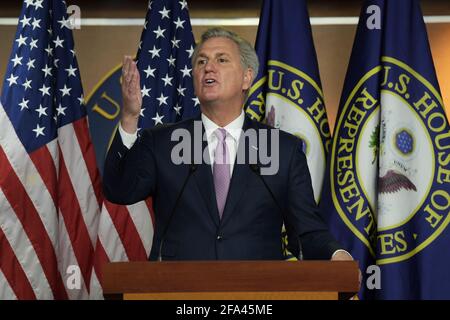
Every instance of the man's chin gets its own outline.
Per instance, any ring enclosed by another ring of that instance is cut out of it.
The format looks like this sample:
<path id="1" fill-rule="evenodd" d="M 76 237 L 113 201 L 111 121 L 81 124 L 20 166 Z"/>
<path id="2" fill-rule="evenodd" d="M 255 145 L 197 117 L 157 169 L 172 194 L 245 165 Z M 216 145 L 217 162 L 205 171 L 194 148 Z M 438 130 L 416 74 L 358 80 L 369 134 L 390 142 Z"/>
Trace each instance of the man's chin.
<path id="1" fill-rule="evenodd" d="M 205 95 L 200 98 L 199 96 L 198 98 L 201 106 L 202 105 L 213 105 L 220 101 L 217 95 Z"/>

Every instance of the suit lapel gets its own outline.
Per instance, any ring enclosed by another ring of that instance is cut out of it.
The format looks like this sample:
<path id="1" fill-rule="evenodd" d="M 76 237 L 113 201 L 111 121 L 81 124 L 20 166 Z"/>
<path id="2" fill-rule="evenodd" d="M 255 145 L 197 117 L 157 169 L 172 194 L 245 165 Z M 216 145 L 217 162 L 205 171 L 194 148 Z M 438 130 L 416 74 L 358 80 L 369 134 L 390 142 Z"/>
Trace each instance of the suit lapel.
<path id="1" fill-rule="evenodd" d="M 235 163 L 225 206 L 222 218 L 220 221 L 218 210 L 211 166 L 203 161 L 198 166 L 196 171 L 193 175 L 197 184 L 199 190 L 206 205 L 208 213 L 209 213 L 216 226 L 223 225 L 230 217 L 235 212 L 235 208 L 247 188 L 247 186 L 249 179 L 253 173 L 246 161 L 242 164 Z M 246 150 L 240 150 L 246 146 L 242 135 L 239 144 L 239 152 L 245 152 L 245 159 L 248 160 L 248 145 Z M 248 129 L 253 128 L 251 121 L 248 117 L 245 117 L 243 128 L 244 133 Z M 208 146 L 206 141 L 202 140 L 202 151 L 206 150 Z M 202 124 L 202 138 L 205 130 Z M 209 157 L 209 152 L 205 152 L 205 156 Z M 192 126 L 191 132 L 194 136 L 194 130 Z M 195 120 L 201 120 L 201 117 Z"/>
<path id="2" fill-rule="evenodd" d="M 220 222 L 216 199 L 212 173 L 211 165 L 204 162 L 202 157 L 202 163 L 198 165 L 197 170 L 193 174 L 199 190 L 206 205 L 209 214 L 216 225 L 219 226 Z M 208 146 L 206 141 L 202 140 L 202 153 L 206 150 Z M 202 129 L 201 136 L 203 137 L 205 130 L 202 124 Z M 192 127 L 191 133 L 194 138 L 198 138 L 193 134 L 194 130 Z M 209 158 L 209 153 L 205 152 L 207 157 Z M 195 120 L 201 121 L 201 117 Z"/>
<path id="3" fill-rule="evenodd" d="M 231 180 L 226 203 L 223 214 L 221 224 L 225 224 L 229 219 L 231 215 L 235 213 L 235 208 L 247 188 L 247 185 L 251 174 L 254 174 L 247 163 L 248 155 L 248 145 L 246 149 L 243 135 L 241 135 L 238 148 L 238 152 L 245 152 L 245 157 L 246 161 L 242 164 L 237 164 L 237 157 L 234 166 Z M 251 121 L 248 117 L 245 117 L 243 128 L 244 133 L 248 129 L 253 127 Z M 240 149 L 245 148 L 245 151 Z"/>

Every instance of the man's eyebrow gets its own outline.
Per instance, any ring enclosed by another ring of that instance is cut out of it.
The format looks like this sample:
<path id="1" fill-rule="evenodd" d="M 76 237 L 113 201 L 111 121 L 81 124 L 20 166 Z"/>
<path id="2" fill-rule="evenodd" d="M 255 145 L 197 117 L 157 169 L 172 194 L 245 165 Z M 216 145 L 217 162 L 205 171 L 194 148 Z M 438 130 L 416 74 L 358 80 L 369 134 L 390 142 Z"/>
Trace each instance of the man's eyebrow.
<path id="1" fill-rule="evenodd" d="M 216 57 L 221 56 L 225 56 L 223 55 L 228 56 L 230 55 L 226 52 L 220 52 L 215 55 Z"/>
<path id="2" fill-rule="evenodd" d="M 229 56 L 229 53 L 225 52 L 219 52 L 215 54 L 214 57 L 225 56 L 223 55 L 228 56 Z M 198 57 L 208 57 L 208 55 L 204 54 L 206 53 L 200 52 L 199 51 Z"/>

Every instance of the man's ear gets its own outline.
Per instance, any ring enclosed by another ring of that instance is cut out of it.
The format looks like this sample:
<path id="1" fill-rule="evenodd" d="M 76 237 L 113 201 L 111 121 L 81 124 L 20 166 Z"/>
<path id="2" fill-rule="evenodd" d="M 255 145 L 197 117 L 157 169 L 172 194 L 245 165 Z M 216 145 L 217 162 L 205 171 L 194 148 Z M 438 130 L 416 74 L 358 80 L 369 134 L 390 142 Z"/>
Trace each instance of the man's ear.
<path id="1" fill-rule="evenodd" d="M 252 69 L 248 67 L 244 73 L 244 77 L 243 90 L 248 90 L 250 87 L 254 78 L 254 74 Z"/>

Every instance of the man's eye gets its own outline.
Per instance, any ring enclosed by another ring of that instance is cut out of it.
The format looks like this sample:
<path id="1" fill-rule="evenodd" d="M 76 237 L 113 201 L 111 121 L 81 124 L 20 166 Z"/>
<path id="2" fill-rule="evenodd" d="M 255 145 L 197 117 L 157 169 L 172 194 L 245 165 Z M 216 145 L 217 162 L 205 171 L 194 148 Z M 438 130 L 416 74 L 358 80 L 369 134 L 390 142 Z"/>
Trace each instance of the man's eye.
<path id="1" fill-rule="evenodd" d="M 227 59 L 223 58 L 219 58 L 218 60 L 220 63 L 224 63 L 228 61 Z"/>
<path id="2" fill-rule="evenodd" d="M 197 62 L 198 65 L 202 65 L 206 64 L 206 60 L 204 59 L 199 59 Z"/>

